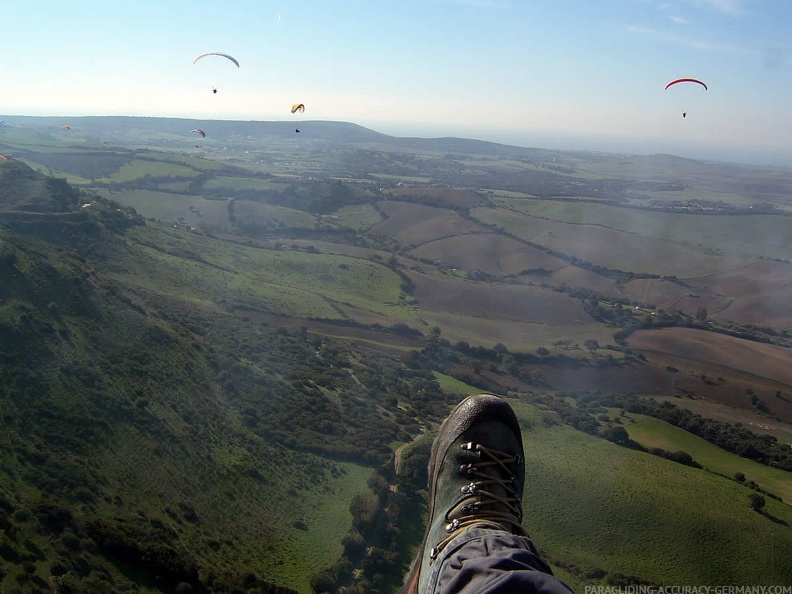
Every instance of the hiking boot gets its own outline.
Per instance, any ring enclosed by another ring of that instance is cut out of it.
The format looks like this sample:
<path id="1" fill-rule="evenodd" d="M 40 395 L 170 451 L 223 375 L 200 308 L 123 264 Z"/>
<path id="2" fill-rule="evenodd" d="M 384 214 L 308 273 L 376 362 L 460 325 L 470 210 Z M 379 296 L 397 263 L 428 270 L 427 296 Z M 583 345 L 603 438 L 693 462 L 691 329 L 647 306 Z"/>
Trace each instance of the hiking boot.
<path id="1" fill-rule="evenodd" d="M 466 530 L 476 527 L 527 536 L 521 524 L 522 518 L 521 499 L 524 482 L 524 457 L 520 427 L 515 414 L 507 402 L 497 396 L 482 394 L 469 397 L 457 405 L 442 424 L 432 446 L 429 468 L 429 517 L 427 529 L 420 549 L 405 580 L 404 594 L 422 594 L 426 592 L 433 565 L 448 544 Z"/>

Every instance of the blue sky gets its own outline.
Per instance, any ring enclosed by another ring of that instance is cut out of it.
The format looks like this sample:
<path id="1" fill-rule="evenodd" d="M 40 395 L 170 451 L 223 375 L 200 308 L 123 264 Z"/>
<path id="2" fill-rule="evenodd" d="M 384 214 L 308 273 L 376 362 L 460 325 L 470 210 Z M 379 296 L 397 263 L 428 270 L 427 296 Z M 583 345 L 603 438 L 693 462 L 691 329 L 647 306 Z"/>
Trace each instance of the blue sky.
<path id="1" fill-rule="evenodd" d="M 0 113 L 28 115 L 95 115 L 112 114 L 259 120 L 290 119 L 289 105 L 303 101 L 307 111 L 297 118 L 351 121 L 391 134 L 425 136 L 455 135 L 533 146 L 651 152 L 662 151 L 699 157 L 792 164 L 792 111 L 789 107 L 792 85 L 792 4 L 786 0 L 480 0 L 229 0 L 223 1 L 137 0 L 123 4 L 101 0 L 34 0 L 4 4 L 2 12 L 4 56 L 0 61 Z M 227 52 L 240 60 L 240 69 L 220 58 L 192 63 L 195 56 L 207 51 Z M 682 84 L 664 92 L 665 83 L 680 76 L 705 79 L 710 90 Z"/>

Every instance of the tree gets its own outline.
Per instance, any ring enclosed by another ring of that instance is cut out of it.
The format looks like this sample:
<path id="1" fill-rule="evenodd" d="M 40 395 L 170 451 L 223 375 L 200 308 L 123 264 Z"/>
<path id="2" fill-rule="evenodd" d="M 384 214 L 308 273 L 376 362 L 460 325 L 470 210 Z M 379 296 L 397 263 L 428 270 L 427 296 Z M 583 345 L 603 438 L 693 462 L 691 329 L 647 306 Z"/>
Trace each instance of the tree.
<path id="1" fill-rule="evenodd" d="M 627 431 L 623 426 L 619 426 L 617 427 L 608 427 L 603 433 L 603 437 L 609 441 L 619 445 L 626 446 L 630 444 L 631 440 Z"/>
<path id="2" fill-rule="evenodd" d="M 765 506 L 766 501 L 763 496 L 755 493 L 752 493 L 748 495 L 749 499 L 750 506 L 752 510 L 761 513 Z"/>
<path id="3" fill-rule="evenodd" d="M 508 353 L 503 356 L 501 363 L 505 370 L 510 374 L 514 376 L 518 375 L 519 371 L 519 366 L 516 360 L 513 355 Z"/>
<path id="4" fill-rule="evenodd" d="M 336 590 L 337 584 L 334 576 L 330 570 L 323 570 L 311 577 L 311 587 L 314 593 L 319 593 L 332 592 Z"/>
<path id="5" fill-rule="evenodd" d="M 583 342 L 585 348 L 589 350 L 592 354 L 595 350 L 599 349 L 599 344 L 597 340 L 595 339 L 588 339 Z"/>

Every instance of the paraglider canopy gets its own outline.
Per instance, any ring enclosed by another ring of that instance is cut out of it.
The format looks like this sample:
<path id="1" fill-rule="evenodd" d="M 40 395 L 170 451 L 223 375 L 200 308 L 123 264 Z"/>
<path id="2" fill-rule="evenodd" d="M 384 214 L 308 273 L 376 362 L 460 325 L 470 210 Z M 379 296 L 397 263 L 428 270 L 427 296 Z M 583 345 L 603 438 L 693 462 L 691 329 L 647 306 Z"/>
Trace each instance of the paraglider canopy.
<path id="1" fill-rule="evenodd" d="M 70 130 L 70 126 L 68 125 L 63 125 L 62 128 L 64 130 Z"/>
<path id="2" fill-rule="evenodd" d="M 700 85 L 704 90 L 708 90 L 707 84 L 698 79 L 692 78 L 680 78 L 671 81 L 665 86 L 665 90 L 667 90 L 673 86 L 683 83 L 691 83 L 695 86 L 696 85 Z M 687 109 L 683 109 L 682 113 L 683 120 L 687 115 Z"/>
<path id="3" fill-rule="evenodd" d="M 303 113 L 305 111 L 305 107 L 304 104 L 300 103 L 296 103 L 292 105 L 291 109 L 291 113 L 293 114 L 297 112 Z"/>
<path id="4" fill-rule="evenodd" d="M 670 82 L 665 86 L 665 90 L 669 89 L 672 86 L 681 83 L 695 83 L 701 85 L 705 90 L 709 90 L 707 86 L 703 81 L 693 78 L 680 78 Z"/>
<path id="5" fill-rule="evenodd" d="M 206 133 L 201 129 L 197 129 L 197 128 L 190 131 L 191 134 L 195 133 L 200 135 L 203 139 L 204 138 L 206 137 Z"/>
<path id="6" fill-rule="evenodd" d="M 229 60 L 233 63 L 239 68 L 240 66 L 238 60 L 231 56 L 227 54 L 219 52 L 209 52 L 201 54 L 194 59 L 194 64 L 203 58 L 210 56 L 218 56 L 223 57 Z"/>

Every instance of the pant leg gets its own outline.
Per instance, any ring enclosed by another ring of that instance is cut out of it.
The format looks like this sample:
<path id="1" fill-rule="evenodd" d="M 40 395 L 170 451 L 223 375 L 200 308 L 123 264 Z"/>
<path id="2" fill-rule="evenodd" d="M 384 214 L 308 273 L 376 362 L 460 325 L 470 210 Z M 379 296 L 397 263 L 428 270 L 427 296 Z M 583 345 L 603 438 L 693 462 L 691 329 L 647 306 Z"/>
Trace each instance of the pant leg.
<path id="1" fill-rule="evenodd" d="M 495 530 L 474 528 L 466 531 L 448 545 L 432 565 L 432 574 L 430 578 L 428 594 L 571 594 L 571 589 L 552 574 L 552 570 L 539 556 L 529 538 Z"/>

